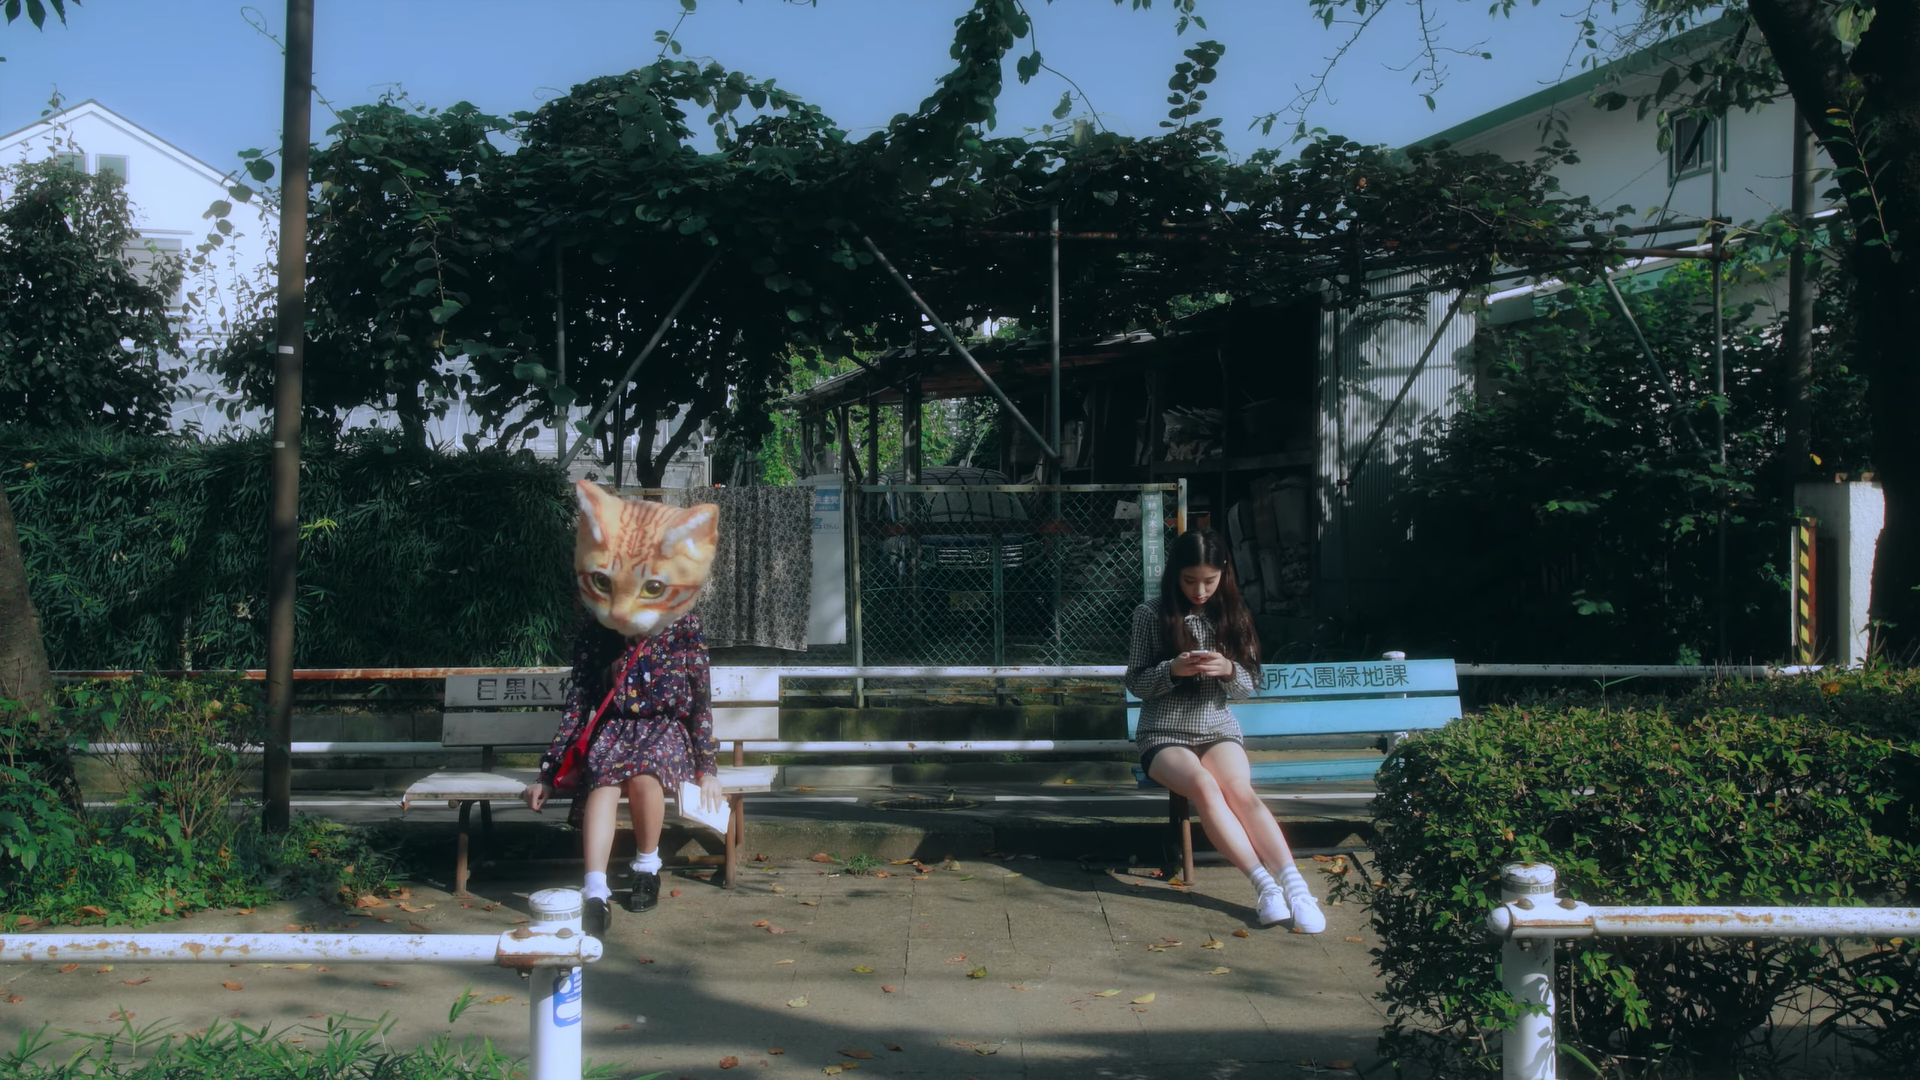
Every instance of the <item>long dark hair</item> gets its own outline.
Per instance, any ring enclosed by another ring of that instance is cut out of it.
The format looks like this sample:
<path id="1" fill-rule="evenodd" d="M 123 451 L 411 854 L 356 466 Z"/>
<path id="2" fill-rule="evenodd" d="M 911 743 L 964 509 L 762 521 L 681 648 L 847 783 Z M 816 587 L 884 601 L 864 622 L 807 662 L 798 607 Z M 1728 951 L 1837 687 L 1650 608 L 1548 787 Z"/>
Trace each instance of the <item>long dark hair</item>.
<path id="1" fill-rule="evenodd" d="M 1220 585 L 1201 610 L 1212 623 L 1219 639 L 1219 651 L 1251 673 L 1259 671 L 1261 650 L 1252 617 L 1242 598 L 1235 579 L 1229 547 L 1219 534 L 1207 528 L 1184 532 L 1170 545 L 1160 583 L 1160 609 L 1163 641 L 1171 645 L 1170 657 L 1198 647 L 1184 620 L 1192 607 L 1180 586 L 1181 571 L 1198 566 L 1212 567 L 1221 571 Z"/>

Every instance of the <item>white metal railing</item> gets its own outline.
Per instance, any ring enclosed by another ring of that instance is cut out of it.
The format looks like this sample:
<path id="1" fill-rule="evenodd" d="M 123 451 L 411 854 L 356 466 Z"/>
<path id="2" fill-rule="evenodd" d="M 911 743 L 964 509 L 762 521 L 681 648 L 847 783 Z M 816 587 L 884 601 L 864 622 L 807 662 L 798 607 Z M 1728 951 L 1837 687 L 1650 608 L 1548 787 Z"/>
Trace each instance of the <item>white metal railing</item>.
<path id="1" fill-rule="evenodd" d="M 582 933 L 582 897 L 575 889 L 549 889 L 529 896 L 530 924 L 498 935 L 262 934 L 15 934 L 0 939 L 0 963 L 58 963 L 74 959 L 151 963 L 230 963 L 240 958 L 252 962 L 421 963 L 492 964 L 520 971 L 531 980 L 529 1080 L 579 1080 L 582 1074 L 582 966 L 603 956 L 603 943 Z"/>
<path id="2" fill-rule="evenodd" d="M 1502 1043 L 1503 1076 L 1508 1080 L 1557 1080 L 1557 1040 L 1555 1028 L 1554 947 L 1555 939 L 1612 936 L 1703 937 L 1867 937 L 1920 936 L 1920 908 L 1597 906 L 1554 896 L 1558 873 L 1549 865 L 1515 863 L 1502 868 L 1502 904 L 1487 915 L 1487 930 L 1502 942 L 1502 985 L 1524 1011 Z"/>

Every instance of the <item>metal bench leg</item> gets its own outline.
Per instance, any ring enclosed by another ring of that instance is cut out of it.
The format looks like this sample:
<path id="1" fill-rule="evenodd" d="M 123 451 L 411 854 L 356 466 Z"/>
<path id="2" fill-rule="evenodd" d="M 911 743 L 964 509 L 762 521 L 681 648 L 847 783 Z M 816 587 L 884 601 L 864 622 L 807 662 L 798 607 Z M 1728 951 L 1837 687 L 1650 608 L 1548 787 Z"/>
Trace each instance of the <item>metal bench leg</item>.
<path id="1" fill-rule="evenodd" d="M 1194 879 L 1194 862 L 1192 838 L 1191 809 L 1187 797 L 1169 792 L 1169 819 L 1182 853 L 1182 882 L 1192 886 Z"/>
<path id="2" fill-rule="evenodd" d="M 457 830 L 457 855 L 453 894 L 457 897 L 468 897 L 467 884 L 469 876 L 470 834 L 470 818 L 474 800 L 465 800 L 460 803 Z"/>
<path id="3" fill-rule="evenodd" d="M 728 831 L 725 838 L 723 884 L 729 890 L 735 888 L 739 854 L 744 840 L 744 795 L 734 794 L 729 797 L 731 814 Z"/>
<path id="4" fill-rule="evenodd" d="M 482 800 L 479 804 L 481 813 L 482 831 L 483 842 L 491 842 L 493 823 L 491 812 L 491 800 Z"/>

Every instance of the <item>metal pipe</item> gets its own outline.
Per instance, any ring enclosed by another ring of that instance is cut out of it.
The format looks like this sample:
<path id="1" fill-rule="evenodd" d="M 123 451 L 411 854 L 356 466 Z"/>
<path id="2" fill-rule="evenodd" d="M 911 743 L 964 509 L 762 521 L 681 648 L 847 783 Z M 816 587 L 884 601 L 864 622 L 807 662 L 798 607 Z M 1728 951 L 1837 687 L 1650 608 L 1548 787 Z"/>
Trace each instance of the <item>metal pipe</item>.
<path id="1" fill-rule="evenodd" d="M 291 740 L 292 681 L 299 530 L 298 505 L 306 300 L 305 289 L 312 79 L 313 0 L 288 0 L 283 92 L 282 180 L 277 279 L 277 346 L 274 364 L 273 436 L 269 532 L 267 736 L 262 823 L 267 832 L 285 831 L 291 820 L 291 755 L 284 749 Z"/>
<path id="2" fill-rule="evenodd" d="M 1728 408 L 1724 354 L 1724 331 L 1723 308 L 1724 290 L 1723 259 L 1725 232 L 1720 209 L 1722 159 L 1721 142 L 1725 129 L 1725 112 L 1715 118 L 1711 177 L 1710 216 L 1712 220 L 1711 248 L 1716 256 L 1710 265 L 1714 375 L 1716 396 L 1715 423 L 1718 462 L 1724 472 L 1727 461 L 1726 413 Z M 1716 569 L 1715 586 L 1716 660 L 1725 660 L 1728 654 L 1727 631 L 1727 571 L 1728 547 L 1726 497 L 1722 494 L 1716 517 Z"/>
<path id="3" fill-rule="evenodd" d="M 755 753 L 1002 753 L 1067 752 L 1130 753 L 1138 748 L 1133 741 L 1124 739 L 1040 740 L 945 740 L 799 741 L 745 739 L 748 749 Z"/>
<path id="4" fill-rule="evenodd" d="M 396 741 L 389 742 L 312 741 L 291 743 L 291 753 L 296 756 L 337 755 L 437 754 L 452 750 L 471 750 L 473 747 L 450 747 L 438 742 Z M 113 743 L 89 743 L 85 752 L 92 755 L 138 754 L 148 751 L 148 744 L 135 742 Z M 256 743 L 230 748 L 232 752 L 244 756 L 256 756 L 264 753 L 264 747 Z M 169 749 L 163 744 L 155 744 L 154 750 Z"/>
<path id="5" fill-rule="evenodd" d="M 1475 242 L 1442 243 L 1385 239 L 1371 239 L 1366 246 L 1398 252 L 1421 253 L 1551 254 L 1712 259 L 1717 256 L 1706 250 L 1679 248 L 1598 248 L 1543 244 L 1503 245 Z M 1328 250 L 1342 252 L 1352 250 L 1354 241 L 1345 237 L 1305 237 L 1253 234 L 1149 232 L 1127 233 L 1104 231 L 1061 232 L 1062 240 L 1140 243 L 1244 244 L 1309 251 Z M 1052 233 L 1032 230 L 967 230 L 968 239 L 996 240 L 1011 239 L 1049 239 Z"/>
<path id="6" fill-rule="evenodd" d="M 679 314 L 717 263 L 724 249 L 717 248 L 694 278 L 682 292 L 605 402 L 590 418 L 580 439 L 560 463 L 563 470 L 568 467 L 581 450 L 590 440 L 593 434 L 662 339 Z"/>
<path id="7" fill-rule="evenodd" d="M 1671 380 L 1657 358 L 1611 275 L 1603 272 L 1599 276 L 1616 303 L 1641 349 L 1661 388 L 1675 412 L 1695 449 L 1705 454 L 1706 449 L 1679 400 Z"/>
<path id="8" fill-rule="evenodd" d="M 1060 236 L 1059 208 L 1057 204 L 1051 208 L 1050 309 L 1050 421 L 1049 432 L 1054 454 L 1055 474 L 1052 478 L 1056 484 L 1064 480 L 1064 462 L 1060 455 L 1063 451 L 1061 419 L 1061 327 Z"/>
<path id="9" fill-rule="evenodd" d="M 531 977 L 530 1012 L 530 1052 L 535 1080 L 564 1077 L 573 1080 L 582 1074 L 582 968 L 577 964 L 569 964 L 550 974 L 544 972 Z M 583 941 L 595 940 L 582 936 L 583 894 L 572 889 L 546 889 L 529 895 L 530 932 Z"/>
<path id="10" fill-rule="evenodd" d="M 1045 455 L 1058 461 L 1058 448 L 1047 441 L 1024 416 L 1013 402 L 965 347 L 949 327 L 916 291 L 906 277 L 890 262 L 869 237 L 863 234 L 861 238 L 868 250 L 938 331 L 1019 425 L 1039 446 Z"/>
<path id="11" fill-rule="evenodd" d="M 1623 664 L 1499 664 L 1455 663 L 1458 676 L 1474 676 L 1602 679 L 1619 678 L 1711 678 L 1717 677 L 1760 678 L 1776 677 L 1797 673 L 1765 665 L 1645 665 Z"/>
<path id="12" fill-rule="evenodd" d="M 1502 938 L 1502 985 L 1522 1011 L 1503 1038 L 1503 1076 L 1508 1080 L 1553 1080 L 1557 1075 L 1557 1056 L 1555 1040 L 1555 1003 L 1553 981 L 1554 945 L 1552 940 L 1536 941 Z M 1541 864 L 1509 864 L 1502 869 L 1501 893 L 1504 906 L 1522 903 L 1545 905 L 1551 901 L 1557 877 L 1554 867 Z"/>
<path id="13" fill-rule="evenodd" d="M 0 963 L 59 963 L 80 960 L 148 963 L 319 962 L 350 963 L 479 963 L 522 969 L 541 967 L 569 967 L 599 959 L 604 952 L 601 942 L 575 931 L 564 937 L 530 927 L 497 935 L 379 934 L 183 934 L 21 933 L 0 938 Z"/>
<path id="14" fill-rule="evenodd" d="M 1846 937 L 1877 938 L 1920 935 L 1920 908 L 1684 906 L 1591 906 L 1574 900 L 1545 897 L 1526 902 L 1506 902 L 1488 915 L 1488 931 L 1507 940 L 1610 937 Z"/>

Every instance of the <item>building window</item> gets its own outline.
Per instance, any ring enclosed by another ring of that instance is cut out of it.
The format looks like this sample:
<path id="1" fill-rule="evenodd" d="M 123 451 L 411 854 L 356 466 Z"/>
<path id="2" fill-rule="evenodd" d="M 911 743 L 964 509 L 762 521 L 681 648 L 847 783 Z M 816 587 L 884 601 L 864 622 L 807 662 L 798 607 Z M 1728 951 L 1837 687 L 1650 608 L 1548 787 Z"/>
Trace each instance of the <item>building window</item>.
<path id="1" fill-rule="evenodd" d="M 99 175 L 113 177 L 124 184 L 127 178 L 127 157 L 123 155 L 103 155 L 96 155 L 95 172 Z"/>
<path id="2" fill-rule="evenodd" d="M 1692 116 L 1682 116 L 1673 119 L 1670 128 L 1671 143 L 1669 149 L 1670 180 L 1678 180 L 1708 172 L 1717 162 L 1724 169 L 1724 149 L 1721 125 L 1714 120 Z"/>
<path id="3" fill-rule="evenodd" d="M 79 153 L 63 152 L 54 154 L 52 159 L 55 165 L 64 168 L 81 173 L 86 173 L 85 155 Z"/>

